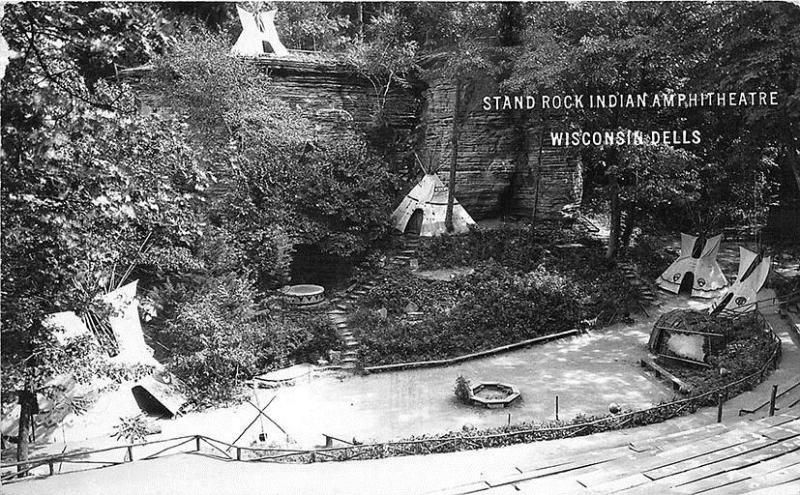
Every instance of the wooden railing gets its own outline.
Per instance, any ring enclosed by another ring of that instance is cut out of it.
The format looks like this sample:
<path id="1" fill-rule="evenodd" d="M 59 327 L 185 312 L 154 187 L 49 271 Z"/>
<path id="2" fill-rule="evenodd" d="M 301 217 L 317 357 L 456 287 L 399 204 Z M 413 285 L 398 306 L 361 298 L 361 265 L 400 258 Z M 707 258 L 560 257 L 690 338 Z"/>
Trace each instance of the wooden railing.
<path id="1" fill-rule="evenodd" d="M 706 406 L 721 405 L 730 398 L 761 383 L 769 372 L 776 367 L 781 355 L 781 342 L 765 319 L 759 317 L 764 329 L 770 333 L 773 347 L 769 357 L 755 372 L 725 385 L 690 397 L 654 406 L 646 409 L 609 415 L 589 421 L 531 427 L 509 426 L 502 431 L 480 434 L 468 434 L 461 432 L 451 432 L 413 439 L 379 443 L 308 449 L 287 449 L 238 446 L 202 435 L 186 436 L 51 456 L 0 465 L 0 479 L 4 482 L 18 481 L 27 475 L 46 476 L 61 473 L 54 468 L 62 463 L 89 464 L 95 468 L 155 458 L 168 453 L 175 453 L 180 447 L 191 445 L 185 452 L 201 452 L 206 455 L 228 461 L 303 463 L 383 458 L 388 457 L 462 451 L 581 436 L 599 432 L 657 423 L 689 413 Z M 87 457 L 107 452 L 124 451 L 123 459 L 99 460 Z M 148 447 L 171 442 L 171 444 L 153 453 L 138 458 L 134 455 Z"/>

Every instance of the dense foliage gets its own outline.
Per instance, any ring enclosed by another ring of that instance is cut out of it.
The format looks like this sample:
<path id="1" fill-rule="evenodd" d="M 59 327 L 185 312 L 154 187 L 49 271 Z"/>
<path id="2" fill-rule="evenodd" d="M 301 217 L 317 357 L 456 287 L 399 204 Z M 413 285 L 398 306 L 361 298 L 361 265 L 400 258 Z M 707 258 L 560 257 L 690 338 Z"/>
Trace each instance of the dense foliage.
<path id="1" fill-rule="evenodd" d="M 372 242 L 386 232 L 386 217 L 395 187 L 387 166 L 355 132 L 335 137 L 318 136 L 312 125 L 290 105 L 271 94 L 268 75 L 247 61 L 228 57 L 226 41 L 218 36 L 202 32 L 185 34 L 186 41 L 156 62 L 158 68 L 154 83 L 159 90 L 159 103 L 186 116 L 190 131 L 197 135 L 193 145 L 204 150 L 209 172 L 216 180 L 211 192 L 210 220 L 246 240 L 246 251 L 253 254 L 252 263 L 269 265 L 261 247 L 280 229 L 290 243 L 316 245 L 325 253 L 346 257 L 361 255 Z"/>
<path id="2" fill-rule="evenodd" d="M 426 241 L 419 254 L 426 268 L 471 266 L 476 270 L 472 274 L 456 278 L 449 282 L 424 280 L 408 273 L 394 273 L 384 278 L 359 301 L 363 308 L 354 315 L 352 323 L 357 330 L 367 364 L 380 364 L 446 358 L 484 350 L 540 336 L 578 328 L 582 321 L 597 318 L 601 323 L 624 317 L 639 309 L 640 293 L 629 284 L 621 273 L 600 254 L 599 250 L 590 248 L 561 249 L 538 238 L 533 228 L 476 229 L 464 236 L 446 236 Z M 420 322 L 405 318 L 405 308 L 411 303 L 426 315 Z M 377 310 L 386 309 L 385 317 Z"/>
<path id="3" fill-rule="evenodd" d="M 255 313 L 264 292 L 288 282 L 294 245 L 301 243 L 338 256 L 358 256 L 386 232 L 386 215 L 395 186 L 387 167 L 355 133 L 335 140 L 316 139 L 313 127 L 292 108 L 270 95 L 268 76 L 248 62 L 227 56 L 229 41 L 176 18 L 170 6 L 122 4 L 23 4 L 7 7 L 2 31 L 17 56 L 11 60 L 3 85 L 2 224 L 4 401 L 22 387 L 36 387 L 53 374 L 76 368 L 90 376 L 125 375 L 107 367 L 101 351 L 87 338 L 60 350 L 53 346 L 49 331 L 38 322 L 51 312 L 97 310 L 97 296 L 137 278 L 147 313 L 146 333 L 162 360 L 193 387 L 195 403 L 230 398 L 241 380 L 255 373 L 297 361 L 318 359 L 336 344 L 332 330 L 317 317 L 293 319 L 278 312 L 268 318 Z M 115 77 L 118 68 L 152 61 L 156 67 L 150 86 L 156 94 L 134 92 Z"/>
<path id="4" fill-rule="evenodd" d="M 654 187 L 639 188 L 651 171 L 676 162 L 675 157 L 654 155 L 640 147 L 634 151 L 648 156 L 630 157 L 619 147 L 587 147 L 581 150 L 587 173 L 586 190 L 589 197 L 603 196 L 611 221 L 610 257 L 629 242 L 631 225 L 672 229 L 699 229 L 696 219 L 716 217 L 725 225 L 751 224 L 763 221 L 767 204 L 775 198 L 779 183 L 783 201 L 796 201 L 799 196 L 798 139 L 784 135 L 798 120 L 798 65 L 800 9 L 784 4 L 751 4 L 744 8 L 740 5 L 678 2 L 669 4 L 551 4 L 526 8 L 525 29 L 506 87 L 511 91 L 557 94 L 623 94 L 733 90 L 737 91 L 776 90 L 780 93 L 778 107 L 673 108 L 543 111 L 545 122 L 555 129 L 615 130 L 620 129 L 697 129 L 702 135 L 701 144 L 682 145 L 685 174 L 668 173 L 651 183 Z M 632 201 L 628 193 L 633 192 L 641 199 Z"/>

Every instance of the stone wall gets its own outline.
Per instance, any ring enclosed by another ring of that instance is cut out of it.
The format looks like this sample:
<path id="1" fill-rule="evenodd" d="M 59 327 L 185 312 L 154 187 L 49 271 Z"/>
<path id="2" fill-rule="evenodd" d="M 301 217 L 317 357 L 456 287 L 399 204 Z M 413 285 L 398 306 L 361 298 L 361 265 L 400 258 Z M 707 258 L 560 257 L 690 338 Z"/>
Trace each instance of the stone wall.
<path id="1" fill-rule="evenodd" d="M 481 95 L 499 94 L 493 81 L 484 81 L 483 86 L 473 92 L 476 96 L 466 104 L 466 118 L 461 126 L 456 188 L 456 197 L 476 220 L 504 215 L 531 216 L 536 203 L 537 218 L 556 218 L 563 205 L 580 203 L 582 191 L 581 169 L 579 160 L 566 154 L 564 150 L 545 145 L 539 154 L 541 127 L 534 112 L 520 112 L 482 111 L 480 104 Z M 314 124 L 316 136 L 330 137 L 369 130 L 379 107 L 379 99 L 371 83 L 365 78 L 354 73 L 349 66 L 330 60 L 295 60 L 261 57 L 254 62 L 271 76 L 272 82 L 268 90 L 297 108 Z M 393 135 L 382 137 L 396 142 L 405 139 L 415 142 L 415 146 L 425 161 L 432 160 L 443 182 L 449 182 L 449 171 L 453 109 L 455 94 L 453 85 L 447 81 L 434 81 L 429 87 L 409 89 L 396 88 L 390 91 L 384 107 L 384 116 Z"/>
<path id="2" fill-rule="evenodd" d="M 353 130 L 364 131 L 372 124 L 382 101 L 370 82 L 352 71 L 349 67 L 340 63 L 274 59 L 264 57 L 256 60 L 256 64 L 268 73 L 272 80 L 271 90 L 277 96 L 300 109 L 303 116 L 313 121 L 318 133 L 330 136 Z M 402 133 L 410 133 L 415 126 L 419 115 L 420 98 L 411 92 L 397 88 L 390 90 L 384 106 L 385 118 L 390 127 Z"/>
<path id="3" fill-rule="evenodd" d="M 563 149 L 550 146 L 548 132 L 542 133 L 541 125 L 535 113 L 526 111 L 487 111 L 482 109 L 481 98 L 485 95 L 499 94 L 490 80 L 471 91 L 472 95 L 464 104 L 466 115 L 459 134 L 459 147 L 456 189 L 456 196 L 475 219 L 493 217 L 504 214 L 531 217 L 535 203 L 537 218 L 557 218 L 562 207 L 568 204 L 580 203 L 582 194 L 582 178 L 580 161 Z M 424 135 L 424 148 L 438 158 L 439 173 L 443 181 L 448 181 L 451 155 L 452 118 L 455 101 L 455 88 L 449 81 L 434 83 L 425 93 L 425 104 L 421 117 Z M 545 141 L 540 154 L 539 143 L 542 137 Z"/>

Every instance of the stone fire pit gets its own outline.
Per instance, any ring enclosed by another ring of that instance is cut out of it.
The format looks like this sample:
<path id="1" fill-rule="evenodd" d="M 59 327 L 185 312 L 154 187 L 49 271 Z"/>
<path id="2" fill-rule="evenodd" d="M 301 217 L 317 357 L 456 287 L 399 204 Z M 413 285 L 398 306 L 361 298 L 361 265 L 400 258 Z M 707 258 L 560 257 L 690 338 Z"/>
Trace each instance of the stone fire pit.
<path id="1" fill-rule="evenodd" d="M 289 287 L 283 291 L 285 300 L 290 304 L 299 307 L 310 307 L 322 303 L 324 300 L 324 287 L 317 285 L 303 284 Z"/>
<path id="2" fill-rule="evenodd" d="M 520 398 L 520 393 L 517 387 L 510 384 L 498 382 L 480 382 L 471 386 L 469 398 L 473 405 L 479 405 L 488 408 L 502 408 L 507 407 L 516 400 Z"/>

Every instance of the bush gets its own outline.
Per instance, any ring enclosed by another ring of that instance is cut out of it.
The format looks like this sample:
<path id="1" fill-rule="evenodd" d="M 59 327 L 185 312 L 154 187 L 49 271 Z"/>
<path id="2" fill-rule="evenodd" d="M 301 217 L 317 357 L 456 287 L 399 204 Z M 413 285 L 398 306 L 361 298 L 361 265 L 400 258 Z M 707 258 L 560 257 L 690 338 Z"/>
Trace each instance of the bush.
<path id="1" fill-rule="evenodd" d="M 658 238 L 647 235 L 639 235 L 634 244 L 627 252 L 627 257 L 634 261 L 638 268 L 643 278 L 650 280 L 654 280 L 675 260 L 672 256 L 667 254 Z"/>
<path id="2" fill-rule="evenodd" d="M 456 379 L 454 392 L 459 401 L 466 404 L 470 403 L 471 388 L 469 380 L 460 375 Z"/>
<path id="3" fill-rule="evenodd" d="M 477 262 L 493 260 L 508 268 L 526 271 L 534 268 L 542 259 L 545 253 L 538 231 L 529 226 L 521 227 L 505 227 L 498 229 L 474 229 L 466 236 L 444 236 L 436 237 L 420 246 L 419 253 L 422 268 L 430 268 L 472 266 Z"/>
<path id="4" fill-rule="evenodd" d="M 379 364 L 445 358 L 478 351 L 539 336 L 575 328 L 584 315 L 575 301 L 581 296 L 565 277 L 549 272 L 543 267 L 526 274 L 514 274 L 495 264 L 489 264 L 474 274 L 449 283 L 451 307 L 433 306 L 422 322 L 409 322 L 397 317 L 382 319 L 371 309 L 361 309 L 352 316 L 351 321 L 353 327 L 359 335 L 367 364 Z M 389 280 L 370 291 L 379 294 L 390 293 L 393 283 Z"/>
<path id="5" fill-rule="evenodd" d="M 114 436 L 119 440 L 124 440 L 129 443 L 135 443 L 145 440 L 148 432 L 146 420 L 143 414 L 139 414 L 133 416 L 121 417 L 119 423 L 115 427 L 115 432 Z"/>
<path id="6" fill-rule="evenodd" d="M 366 364 L 379 364 L 449 358 L 579 327 L 581 321 L 601 316 L 602 323 L 638 311 L 641 294 L 625 278 L 622 272 L 588 241 L 583 249 L 559 249 L 543 242 L 530 227 L 486 231 L 475 230 L 464 236 L 443 236 L 424 243 L 419 256 L 427 268 L 468 265 L 476 270 L 473 274 L 446 282 L 422 280 L 409 273 L 396 271 L 384 276 L 360 301 L 361 309 L 351 316 L 351 323 L 360 339 Z M 425 314 L 421 322 L 405 321 L 402 310 L 413 301 Z M 387 308 L 388 318 L 379 318 L 374 312 L 380 308 Z"/>
<path id="7" fill-rule="evenodd" d="M 389 210 L 396 192 L 395 180 L 386 163 L 355 133 L 338 133 L 332 138 L 321 138 L 313 124 L 300 115 L 299 111 L 274 92 L 267 73 L 250 61 L 229 57 L 229 42 L 219 36 L 200 31 L 184 33 L 184 39 L 172 52 L 155 60 L 156 72 L 149 82 L 163 99 L 162 104 L 185 116 L 196 148 L 204 150 L 206 173 L 215 180 L 207 192 L 209 221 L 223 227 L 240 240 L 250 266 L 262 286 L 274 288 L 286 282 L 293 247 L 299 244 L 313 245 L 326 254 L 347 257 L 362 255 L 373 242 L 387 234 Z"/>
<path id="8" fill-rule="evenodd" d="M 187 385 L 190 402 L 200 406 L 213 406 L 236 399 L 242 383 L 258 374 L 299 362 L 314 362 L 338 345 L 338 338 L 334 329 L 324 315 L 315 313 L 285 314 L 279 312 L 269 315 L 262 314 L 255 300 L 257 294 L 252 281 L 235 273 L 209 276 L 198 286 L 187 284 L 172 287 L 170 293 L 179 292 L 181 287 L 193 292 L 175 300 L 181 301 L 160 317 L 158 338 L 171 352 L 169 369 Z"/>

